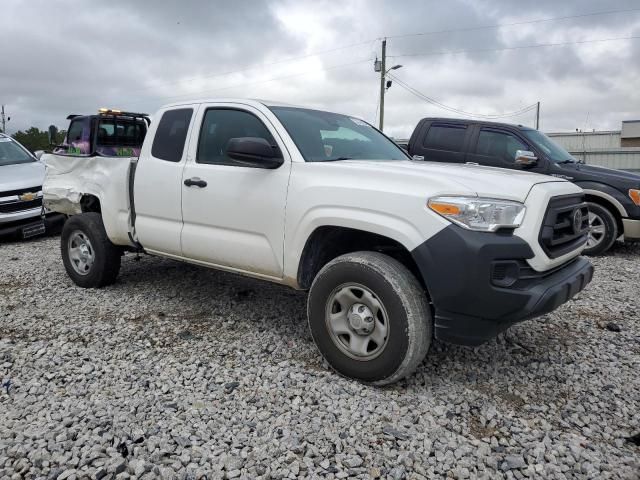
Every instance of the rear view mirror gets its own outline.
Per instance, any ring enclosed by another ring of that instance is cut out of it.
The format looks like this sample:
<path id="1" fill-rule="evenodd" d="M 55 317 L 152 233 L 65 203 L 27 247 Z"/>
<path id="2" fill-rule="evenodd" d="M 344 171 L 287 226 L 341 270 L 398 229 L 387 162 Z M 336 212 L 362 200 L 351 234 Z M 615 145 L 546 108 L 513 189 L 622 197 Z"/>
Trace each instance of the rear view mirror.
<path id="1" fill-rule="evenodd" d="M 44 150 L 38 150 L 34 152 L 35 157 L 39 160 L 41 160 L 42 155 L 45 153 Z"/>
<path id="2" fill-rule="evenodd" d="M 538 159 L 533 152 L 529 151 L 521 150 L 517 150 L 515 154 L 515 164 L 524 167 L 528 167 L 536 165 L 538 161 Z"/>
<path id="3" fill-rule="evenodd" d="M 240 137 L 238 138 L 231 138 L 227 144 L 226 152 L 228 156 L 240 164 L 249 167 L 257 168 L 274 169 L 279 167 L 284 162 L 282 154 L 280 150 L 277 146 L 272 146 L 266 139 L 257 137 Z"/>
<path id="4" fill-rule="evenodd" d="M 55 145 L 59 142 L 57 142 L 58 129 L 54 125 L 50 125 L 48 129 L 48 140 L 50 145 Z"/>

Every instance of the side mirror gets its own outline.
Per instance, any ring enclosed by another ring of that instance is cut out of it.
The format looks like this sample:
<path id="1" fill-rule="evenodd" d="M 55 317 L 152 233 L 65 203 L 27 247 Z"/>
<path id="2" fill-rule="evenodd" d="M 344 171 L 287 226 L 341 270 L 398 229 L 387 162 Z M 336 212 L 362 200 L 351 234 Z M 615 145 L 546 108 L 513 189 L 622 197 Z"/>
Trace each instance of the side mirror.
<path id="1" fill-rule="evenodd" d="M 524 167 L 530 167 L 535 165 L 538 163 L 538 159 L 533 152 L 529 151 L 521 150 L 517 150 L 515 154 L 515 164 Z"/>
<path id="2" fill-rule="evenodd" d="M 272 146 L 265 138 L 251 137 L 241 137 L 237 138 L 232 138 L 227 142 L 226 152 L 228 156 L 240 164 L 244 166 L 255 168 L 275 169 L 284 163 L 283 157 L 280 149 L 276 146 Z"/>
<path id="3" fill-rule="evenodd" d="M 42 156 L 45 152 L 44 150 L 38 150 L 34 152 L 35 157 L 40 161 Z"/>
<path id="4" fill-rule="evenodd" d="M 48 129 L 48 136 L 49 144 L 51 145 L 55 145 L 59 142 L 57 142 L 58 129 L 54 125 L 50 125 Z"/>

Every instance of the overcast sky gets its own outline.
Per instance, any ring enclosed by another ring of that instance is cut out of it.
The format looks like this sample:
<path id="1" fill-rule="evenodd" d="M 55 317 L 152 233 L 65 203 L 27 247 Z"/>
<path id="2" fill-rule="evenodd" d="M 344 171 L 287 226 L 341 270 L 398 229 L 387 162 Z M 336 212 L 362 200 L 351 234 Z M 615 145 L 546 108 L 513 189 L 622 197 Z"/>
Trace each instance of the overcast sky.
<path id="1" fill-rule="evenodd" d="M 244 97 L 263 98 L 348 113 L 376 124 L 380 76 L 373 71 L 373 59 L 380 54 L 380 37 L 388 37 L 388 66 L 403 64 L 395 73 L 407 86 L 446 105 L 472 113 L 490 115 L 517 111 L 540 100 L 542 129 L 548 131 L 584 129 L 619 129 L 621 120 L 640 118 L 640 38 L 589 43 L 584 41 L 640 36 L 640 0 L 576 1 L 540 0 L 405 0 L 344 0 L 336 1 L 272 0 L 106 1 L 3 0 L 0 9 L 0 100 L 11 117 L 8 132 L 35 126 L 44 129 L 52 123 L 66 129 L 68 113 L 92 113 L 102 106 L 152 113 L 164 104 L 192 98 Z M 418 120 L 425 116 L 457 116 L 415 96 L 396 83 L 386 93 L 385 132 L 396 137 L 408 137 Z M 534 110 L 504 120 L 533 126 Z M 616 10 L 626 12 L 535 22 L 530 21 Z M 515 47 L 568 42 L 585 42 L 568 45 L 528 48 Z M 515 23 L 521 24 L 487 29 L 478 27 Z"/>

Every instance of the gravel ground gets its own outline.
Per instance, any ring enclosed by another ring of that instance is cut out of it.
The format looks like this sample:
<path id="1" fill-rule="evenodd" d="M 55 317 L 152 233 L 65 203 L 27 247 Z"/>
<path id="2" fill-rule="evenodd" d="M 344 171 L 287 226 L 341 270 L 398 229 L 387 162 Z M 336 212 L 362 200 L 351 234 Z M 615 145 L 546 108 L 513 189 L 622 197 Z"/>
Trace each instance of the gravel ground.
<path id="1" fill-rule="evenodd" d="M 640 478 L 640 447 L 627 438 L 640 432 L 640 246 L 617 246 L 608 257 L 594 259 L 597 270 L 594 282 L 572 302 L 542 319 L 526 322 L 484 346 L 472 349 L 436 343 L 415 375 L 389 388 L 373 388 L 342 378 L 327 370 L 313 344 L 305 321 L 305 294 L 278 286 L 156 258 L 126 256 L 118 283 L 100 291 L 77 289 L 63 271 L 57 237 L 18 243 L 0 242 L 0 478 L 265 478 L 526 478 Z"/>

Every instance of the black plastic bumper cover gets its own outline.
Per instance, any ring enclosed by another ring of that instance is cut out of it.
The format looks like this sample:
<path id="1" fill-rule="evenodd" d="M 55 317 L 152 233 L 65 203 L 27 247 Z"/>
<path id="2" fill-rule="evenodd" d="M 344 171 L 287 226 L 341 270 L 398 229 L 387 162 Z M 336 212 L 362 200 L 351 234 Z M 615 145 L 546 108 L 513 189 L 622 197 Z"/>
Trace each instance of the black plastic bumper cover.
<path id="1" fill-rule="evenodd" d="M 435 336 L 440 340 L 463 345 L 479 345 L 494 337 L 514 324 L 552 311 L 573 297 L 591 281 L 593 274 L 593 267 L 587 259 L 580 257 L 549 273 L 543 273 L 520 280 L 512 287 L 501 287 L 492 282 L 492 270 L 497 261 L 506 260 L 522 261 L 533 257 L 533 252 L 525 241 L 512 235 L 496 233 L 473 232 L 453 225 L 447 227 L 411 252 L 428 289 L 435 311 Z"/>
<path id="2" fill-rule="evenodd" d="M 33 217 L 8 223 L 0 223 L 0 237 L 17 234 L 25 227 L 37 223 L 41 221 L 41 217 Z M 45 231 L 49 231 L 63 224 L 66 218 L 65 215 L 57 213 L 48 213 L 44 219 Z"/>

